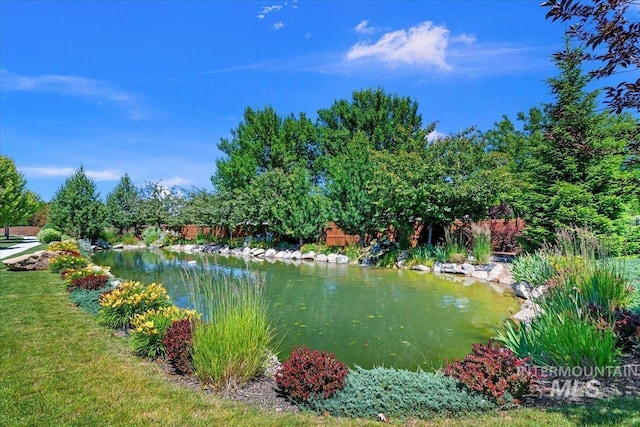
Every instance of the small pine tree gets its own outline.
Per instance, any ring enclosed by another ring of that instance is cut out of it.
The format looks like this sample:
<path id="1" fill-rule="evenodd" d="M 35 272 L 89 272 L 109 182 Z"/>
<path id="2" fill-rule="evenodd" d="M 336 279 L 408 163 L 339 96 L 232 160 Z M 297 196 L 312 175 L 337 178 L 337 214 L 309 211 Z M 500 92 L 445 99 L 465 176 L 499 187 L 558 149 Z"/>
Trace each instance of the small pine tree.
<path id="1" fill-rule="evenodd" d="M 104 207 L 96 190 L 95 183 L 87 177 L 82 166 L 56 191 L 49 209 L 49 223 L 56 229 L 75 238 L 86 238 L 94 240 L 98 237 L 104 225 Z"/>

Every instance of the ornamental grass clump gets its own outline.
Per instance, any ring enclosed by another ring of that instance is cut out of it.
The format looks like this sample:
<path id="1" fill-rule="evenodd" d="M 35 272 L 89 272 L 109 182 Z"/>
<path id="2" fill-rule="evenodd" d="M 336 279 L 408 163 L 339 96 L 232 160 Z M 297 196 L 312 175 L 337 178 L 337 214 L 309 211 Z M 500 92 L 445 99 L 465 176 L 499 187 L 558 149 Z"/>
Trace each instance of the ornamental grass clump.
<path id="1" fill-rule="evenodd" d="M 131 328 L 129 331 L 131 335 L 131 344 L 135 352 L 141 356 L 148 357 L 153 359 L 164 356 L 165 350 L 163 339 L 167 329 L 174 321 L 183 319 L 192 320 L 199 318 L 199 315 L 193 310 L 183 309 L 172 305 L 149 310 L 143 313 L 134 315 L 131 321 Z"/>
<path id="2" fill-rule="evenodd" d="M 193 334 L 193 366 L 195 374 L 202 382 L 209 384 L 219 391 L 227 391 L 259 375 L 265 367 L 273 340 L 274 333 L 267 315 L 267 306 L 262 295 L 264 280 L 256 275 L 234 278 L 211 272 L 206 265 L 202 271 L 191 270 L 186 272 L 184 278 L 192 288 L 192 295 L 201 297 L 192 303 L 207 321 L 195 322 Z"/>
<path id="3" fill-rule="evenodd" d="M 336 359 L 334 354 L 316 350 L 312 351 L 305 346 L 295 347 L 289 358 L 283 364 L 275 376 L 276 382 L 283 393 L 295 401 L 305 401 L 312 397 L 327 398 L 344 387 L 344 380 L 348 373 L 348 368 L 344 363 Z"/>
<path id="4" fill-rule="evenodd" d="M 492 341 L 487 344 L 474 344 L 471 353 L 463 359 L 448 363 L 443 370 L 444 374 L 454 378 L 464 384 L 471 389 L 484 395 L 499 405 L 512 404 L 520 404 L 523 397 L 534 392 L 535 381 L 537 377 L 533 370 L 527 369 L 527 359 L 520 358 L 511 350 Z"/>
<path id="5" fill-rule="evenodd" d="M 120 329 L 128 328 L 132 319 L 135 314 L 141 314 L 149 310 L 169 306 L 171 301 L 162 285 L 153 283 L 146 286 L 139 282 L 133 281 L 126 281 L 113 290 L 102 294 L 100 300 L 101 306 L 98 317 L 98 321 L 102 324 L 113 328 Z"/>
<path id="6" fill-rule="evenodd" d="M 355 366 L 346 377 L 344 387 L 328 398 L 313 397 L 303 403 L 304 407 L 319 413 L 347 417 L 377 419 L 380 413 L 390 418 L 404 419 L 411 418 L 429 419 L 436 416 L 461 415 L 495 408 L 495 404 L 484 396 L 470 390 L 454 379 L 439 373 L 427 373 L 423 371 L 409 371 L 378 367 L 368 370 Z"/>
<path id="7" fill-rule="evenodd" d="M 489 225 L 471 224 L 471 232 L 473 240 L 472 251 L 474 257 L 479 264 L 486 264 L 490 263 L 492 250 L 491 245 L 491 231 Z"/>
<path id="8" fill-rule="evenodd" d="M 511 269 L 514 280 L 518 282 L 524 281 L 532 286 L 538 286 L 546 284 L 555 274 L 555 270 L 552 264 L 550 256 L 546 251 L 537 251 L 530 254 L 524 254 L 517 257 L 511 265 Z"/>

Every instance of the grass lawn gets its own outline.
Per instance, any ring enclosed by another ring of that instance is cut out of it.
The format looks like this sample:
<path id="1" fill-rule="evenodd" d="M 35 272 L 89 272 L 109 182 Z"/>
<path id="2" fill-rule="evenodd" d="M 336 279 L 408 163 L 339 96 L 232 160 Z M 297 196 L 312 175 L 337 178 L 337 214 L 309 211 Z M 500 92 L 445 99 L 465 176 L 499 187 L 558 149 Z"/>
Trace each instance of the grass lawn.
<path id="1" fill-rule="evenodd" d="M 347 426 L 380 425 L 380 422 L 342 419 L 304 414 L 287 414 L 267 412 L 181 387 L 167 380 L 161 369 L 154 364 L 134 355 L 124 338 L 115 337 L 112 331 L 98 325 L 91 316 L 76 309 L 70 302 L 58 275 L 46 272 L 9 272 L 0 264 L 0 409 L 0 426 L 110 425 L 115 426 L 220 426 L 289 426 L 332 425 Z M 640 425 L 640 399 L 615 399 L 588 406 L 551 410 L 525 409 L 494 412 L 464 417 L 410 422 L 414 426 L 513 426 Z"/>

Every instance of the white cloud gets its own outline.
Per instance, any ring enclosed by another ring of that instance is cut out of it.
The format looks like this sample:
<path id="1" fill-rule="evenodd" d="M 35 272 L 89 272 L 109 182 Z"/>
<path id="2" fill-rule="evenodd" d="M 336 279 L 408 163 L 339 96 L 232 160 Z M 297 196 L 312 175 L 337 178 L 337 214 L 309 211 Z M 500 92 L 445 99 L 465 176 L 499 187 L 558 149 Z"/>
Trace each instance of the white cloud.
<path id="1" fill-rule="evenodd" d="M 92 79 L 82 77 L 51 74 L 35 76 L 26 76 L 13 73 L 5 69 L 0 69 L 0 90 L 7 91 L 49 92 L 102 102 L 107 102 L 118 106 L 126 111 L 129 119 L 138 120 L 147 117 L 147 111 L 139 97 L 130 93 L 118 89 L 108 82 L 102 80 Z"/>
<path id="2" fill-rule="evenodd" d="M 265 18 L 267 14 L 274 12 L 280 11 L 283 7 L 279 5 L 273 5 L 271 6 L 263 6 L 261 10 L 258 13 L 257 18 L 259 19 L 263 19 Z"/>
<path id="3" fill-rule="evenodd" d="M 373 59 L 395 67 L 400 65 L 423 66 L 433 66 L 442 71 L 449 71 L 452 67 L 446 62 L 447 50 L 450 43 L 471 43 L 476 39 L 465 35 L 450 37 L 450 31 L 444 26 L 437 26 L 428 20 L 414 27 L 385 33 L 374 43 L 361 42 L 351 47 L 346 56 L 347 60 L 352 61 L 362 59 Z M 358 26 L 364 23 L 363 28 L 367 28 L 366 21 L 362 21 Z"/>
<path id="4" fill-rule="evenodd" d="M 26 176 L 36 178 L 42 177 L 46 178 L 57 177 L 68 177 L 73 175 L 78 170 L 70 167 L 33 167 L 25 166 L 18 169 Z M 92 170 L 84 169 L 86 176 L 96 181 L 112 181 L 119 180 L 122 175 L 120 171 L 110 169 L 102 170 Z"/>
<path id="5" fill-rule="evenodd" d="M 354 31 L 357 33 L 362 34 L 372 34 L 381 31 L 381 29 L 377 27 L 370 27 L 367 20 L 362 20 L 359 24 L 354 27 Z"/>
<path id="6" fill-rule="evenodd" d="M 445 138 L 447 135 L 444 133 L 440 132 L 436 130 L 432 130 L 426 137 L 427 141 L 432 142 L 436 140 Z"/>
<path id="7" fill-rule="evenodd" d="M 275 22 L 271 27 L 272 30 L 276 31 L 281 29 L 285 27 L 286 26 L 285 23 L 281 22 Z"/>

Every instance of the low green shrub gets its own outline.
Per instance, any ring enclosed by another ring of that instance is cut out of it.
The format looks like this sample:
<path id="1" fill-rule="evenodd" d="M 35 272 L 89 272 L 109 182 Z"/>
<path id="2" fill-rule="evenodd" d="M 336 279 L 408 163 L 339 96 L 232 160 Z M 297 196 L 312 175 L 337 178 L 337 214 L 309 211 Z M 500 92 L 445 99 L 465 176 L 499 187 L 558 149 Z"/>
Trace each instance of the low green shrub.
<path id="1" fill-rule="evenodd" d="M 321 352 L 317 350 L 312 351 L 305 346 L 295 347 L 290 356 L 282 365 L 275 377 L 276 382 L 283 393 L 296 401 L 307 400 L 312 397 L 328 398 L 338 390 L 344 387 L 344 379 L 348 372 L 347 366 L 336 359 L 334 354 L 325 351 Z"/>
<path id="2" fill-rule="evenodd" d="M 137 243 L 137 240 L 134 234 L 132 233 L 127 233 L 123 235 L 120 240 L 122 244 L 127 245 L 133 245 Z"/>
<path id="3" fill-rule="evenodd" d="M 491 409 L 495 407 L 493 403 L 480 394 L 470 391 L 467 387 L 455 380 L 440 373 L 428 373 L 421 371 L 416 372 L 379 367 L 369 370 L 357 367 L 347 374 L 344 387 L 327 399 L 319 398 L 311 398 L 305 403 L 305 407 L 319 413 L 326 413 L 336 416 L 341 416 L 374 419 L 381 413 L 388 417 L 399 418 L 416 418 L 427 419 L 437 416 L 466 413 Z"/>
<path id="4" fill-rule="evenodd" d="M 101 307 L 99 312 L 98 319 L 99 323 L 117 329 L 126 328 L 130 327 L 130 322 L 135 314 L 142 314 L 149 310 L 169 306 L 170 301 L 165 289 L 162 285 L 153 283 L 146 286 L 139 282 L 131 281 L 126 281 L 116 288 L 101 295 L 100 302 Z"/>
<path id="5" fill-rule="evenodd" d="M 173 322 L 167 329 L 163 339 L 163 343 L 165 350 L 165 356 L 167 360 L 173 368 L 175 373 L 188 375 L 193 372 L 192 363 L 192 353 L 193 347 L 192 340 L 193 326 L 193 321 L 186 319 L 180 319 Z"/>
<path id="6" fill-rule="evenodd" d="M 77 289 L 73 290 L 69 295 L 72 302 L 81 309 L 94 316 L 98 315 L 100 308 L 100 297 L 102 293 L 110 291 L 112 288 L 108 285 L 100 289 L 95 290 Z"/>
<path id="7" fill-rule="evenodd" d="M 142 231 L 142 238 L 146 245 L 150 245 L 156 243 L 160 238 L 162 231 L 159 227 L 155 226 L 149 226 Z"/>
<path id="8" fill-rule="evenodd" d="M 357 244 L 351 244 L 344 246 L 340 252 L 349 258 L 349 260 L 354 260 L 356 261 L 360 259 L 360 256 L 362 252 L 361 247 Z"/>
<path id="9" fill-rule="evenodd" d="M 44 243 L 50 243 L 56 241 L 61 241 L 61 232 L 58 231 L 52 228 L 43 228 L 38 232 L 36 237 L 39 242 Z"/>
<path id="10" fill-rule="evenodd" d="M 389 247 L 388 251 L 383 254 L 378 258 L 377 262 L 377 266 L 384 268 L 394 267 L 398 261 L 399 250 L 397 246 L 393 245 Z"/>
<path id="11" fill-rule="evenodd" d="M 534 372 L 526 369 L 526 359 L 517 357 L 512 350 L 498 345 L 493 341 L 486 344 L 474 344 L 471 353 L 461 360 L 448 363 L 443 370 L 444 374 L 452 377 L 466 385 L 471 389 L 484 395 L 499 405 L 512 404 L 520 404 L 523 397 L 532 393 L 536 378 Z"/>
<path id="12" fill-rule="evenodd" d="M 518 282 L 523 281 L 533 286 L 538 286 L 544 284 L 555 275 L 555 270 L 552 265 L 550 257 L 547 252 L 541 251 L 537 251 L 529 254 L 524 254 L 517 257 L 512 264 L 511 267 L 513 278 Z"/>
<path id="13" fill-rule="evenodd" d="M 183 319 L 192 320 L 196 319 L 200 316 L 193 310 L 188 310 L 171 305 L 149 310 L 143 313 L 134 315 L 131 321 L 131 344 L 135 352 L 139 355 L 153 359 L 164 356 L 165 350 L 163 339 L 167 329 L 174 321 Z"/>
<path id="14" fill-rule="evenodd" d="M 83 257 L 78 253 L 63 252 L 56 255 L 49 260 L 49 271 L 56 273 L 61 273 L 66 270 L 79 269 L 86 267 L 89 263 L 87 259 Z"/>

